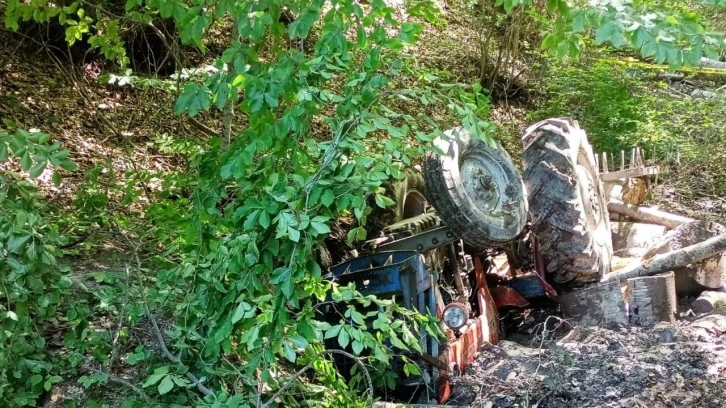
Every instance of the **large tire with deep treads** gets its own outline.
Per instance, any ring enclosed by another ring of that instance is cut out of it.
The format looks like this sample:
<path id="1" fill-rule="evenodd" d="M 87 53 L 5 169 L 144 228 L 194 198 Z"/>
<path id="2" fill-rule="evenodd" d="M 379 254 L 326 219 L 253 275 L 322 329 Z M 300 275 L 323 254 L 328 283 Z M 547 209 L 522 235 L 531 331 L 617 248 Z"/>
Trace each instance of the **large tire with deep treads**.
<path id="1" fill-rule="evenodd" d="M 501 247 L 516 239 L 524 228 L 527 218 L 527 200 L 521 176 L 507 153 L 496 143 L 488 144 L 480 140 L 475 139 L 463 128 L 456 128 L 446 132 L 434 141 L 435 146 L 443 153 L 429 153 L 424 163 L 424 177 L 429 200 L 445 224 L 460 238 L 470 245 L 479 249 Z"/>
<path id="2" fill-rule="evenodd" d="M 584 132 L 574 120 L 567 118 L 543 120 L 529 128 L 523 138 L 524 181 L 527 191 L 532 229 L 536 236 L 545 262 L 546 269 L 554 283 L 563 288 L 578 286 L 599 281 L 602 275 L 609 272 L 612 255 L 612 242 L 606 198 L 599 176 L 592 149 Z"/>

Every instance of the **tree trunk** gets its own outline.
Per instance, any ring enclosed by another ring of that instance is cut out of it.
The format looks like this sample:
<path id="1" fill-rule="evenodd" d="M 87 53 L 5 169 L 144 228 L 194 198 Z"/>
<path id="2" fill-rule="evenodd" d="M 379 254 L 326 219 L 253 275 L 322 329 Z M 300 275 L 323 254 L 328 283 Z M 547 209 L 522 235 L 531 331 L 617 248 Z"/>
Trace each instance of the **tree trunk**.
<path id="1" fill-rule="evenodd" d="M 675 276 L 673 272 L 669 273 L 650 277 L 633 278 L 628 280 L 627 295 L 629 307 L 631 323 L 642 326 L 651 326 L 658 322 L 675 322 L 677 310 L 677 302 L 675 288 Z"/>
<path id="2" fill-rule="evenodd" d="M 670 229 L 675 228 L 684 223 L 694 221 L 694 219 L 646 207 L 640 207 L 626 204 L 619 200 L 611 198 L 608 204 L 608 211 L 612 213 L 623 215 L 631 218 L 636 221 L 647 223 L 662 225 Z"/>
<path id="3" fill-rule="evenodd" d="M 600 325 L 627 324 L 628 321 L 625 303 L 619 282 L 613 281 L 584 288 L 560 295 L 559 298 L 560 305 L 563 316 L 578 322 L 584 325 Z"/>

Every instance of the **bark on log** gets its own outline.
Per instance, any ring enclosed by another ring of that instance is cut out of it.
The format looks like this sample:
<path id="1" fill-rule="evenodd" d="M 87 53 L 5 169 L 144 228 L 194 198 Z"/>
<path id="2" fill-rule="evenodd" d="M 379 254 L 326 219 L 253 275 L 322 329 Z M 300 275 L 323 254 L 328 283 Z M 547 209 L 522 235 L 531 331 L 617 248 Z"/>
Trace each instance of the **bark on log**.
<path id="1" fill-rule="evenodd" d="M 588 287 L 563 294 L 559 296 L 560 307 L 564 317 L 574 320 L 584 325 L 602 325 L 624 324 L 628 323 L 625 301 L 618 281 L 613 281 Z"/>
<path id="2" fill-rule="evenodd" d="M 691 304 L 691 308 L 694 313 L 699 314 L 710 313 L 715 309 L 720 306 L 726 306 L 726 293 L 713 291 L 705 291 Z"/>
<path id="3" fill-rule="evenodd" d="M 726 62 L 719 61 L 717 60 L 704 57 L 702 57 L 699 61 L 697 65 L 697 66 L 705 68 L 726 69 Z"/>
<path id="4" fill-rule="evenodd" d="M 613 254 L 622 257 L 642 257 L 648 249 L 657 243 L 662 239 L 665 234 L 666 230 L 665 226 L 652 224 L 625 222 L 612 222 L 611 226 L 613 246 Z"/>
<path id="5" fill-rule="evenodd" d="M 676 290 L 679 295 L 696 295 L 706 289 L 721 289 L 726 283 L 726 254 L 712 256 L 687 265 L 681 265 L 674 269 L 676 276 Z M 715 236 L 726 234 L 726 228 L 719 224 L 706 221 L 696 221 L 686 223 L 667 233 L 658 244 L 649 249 L 642 257 L 646 259 L 691 245 L 697 244 Z"/>
<path id="6" fill-rule="evenodd" d="M 651 208 L 634 206 L 626 204 L 619 200 L 611 198 L 608 204 L 608 212 L 623 215 L 631 218 L 636 221 L 666 226 L 667 228 L 671 229 L 675 228 L 684 223 L 694 221 L 694 219 L 666 212 Z"/>
<path id="7" fill-rule="evenodd" d="M 634 278 L 628 280 L 627 296 L 629 307 L 630 322 L 640 326 L 651 326 L 658 322 L 675 322 L 677 310 L 677 301 L 675 289 L 675 276 L 673 272 L 655 276 Z"/>
<path id="8" fill-rule="evenodd" d="M 624 268 L 603 278 L 602 282 L 610 282 L 645 276 L 650 276 L 675 269 L 704 260 L 726 250 L 726 234 L 723 234 L 694 245 L 687 246 L 683 248 L 663 254 L 657 255 L 652 258 L 644 260 L 640 265 Z"/>

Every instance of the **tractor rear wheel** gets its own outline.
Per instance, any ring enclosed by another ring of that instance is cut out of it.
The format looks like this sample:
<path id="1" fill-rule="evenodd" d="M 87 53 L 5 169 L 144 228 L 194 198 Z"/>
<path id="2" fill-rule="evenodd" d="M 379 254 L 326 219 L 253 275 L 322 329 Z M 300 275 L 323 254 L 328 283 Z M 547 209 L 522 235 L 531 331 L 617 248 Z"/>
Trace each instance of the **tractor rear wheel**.
<path id="1" fill-rule="evenodd" d="M 529 128 L 523 138 L 525 145 L 523 156 L 525 171 L 523 176 L 529 199 L 529 206 L 532 229 L 537 236 L 541 252 L 545 259 L 545 267 L 555 284 L 563 288 L 578 286 L 599 281 L 603 274 L 609 273 L 612 254 L 612 242 L 606 198 L 599 176 L 592 149 L 584 132 L 574 120 L 567 118 L 543 120 Z"/>

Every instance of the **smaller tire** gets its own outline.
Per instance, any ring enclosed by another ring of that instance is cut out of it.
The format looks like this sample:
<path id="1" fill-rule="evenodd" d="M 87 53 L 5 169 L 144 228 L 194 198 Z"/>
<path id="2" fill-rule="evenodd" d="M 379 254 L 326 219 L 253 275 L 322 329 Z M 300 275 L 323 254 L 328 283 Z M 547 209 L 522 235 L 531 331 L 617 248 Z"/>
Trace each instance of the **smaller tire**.
<path id="1" fill-rule="evenodd" d="M 491 146 L 480 140 L 475 139 L 463 128 L 456 128 L 446 132 L 434 141 L 435 146 L 443 152 L 442 154 L 430 153 L 424 163 L 424 177 L 429 200 L 445 224 L 460 238 L 470 245 L 479 249 L 501 247 L 518 237 L 526 224 L 527 216 L 527 200 L 521 176 L 506 151 L 496 143 Z"/>

